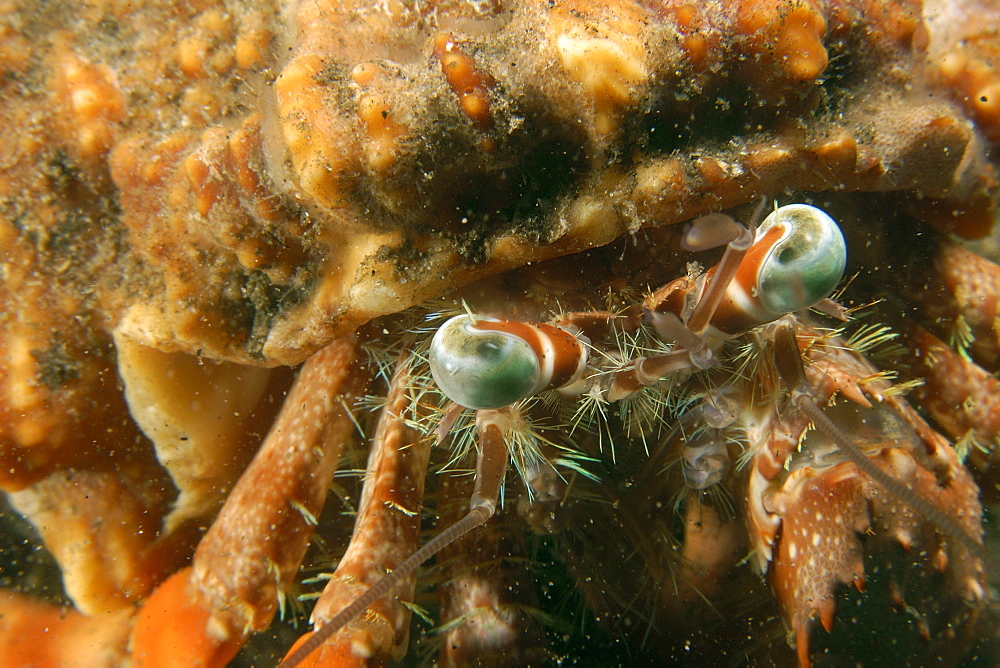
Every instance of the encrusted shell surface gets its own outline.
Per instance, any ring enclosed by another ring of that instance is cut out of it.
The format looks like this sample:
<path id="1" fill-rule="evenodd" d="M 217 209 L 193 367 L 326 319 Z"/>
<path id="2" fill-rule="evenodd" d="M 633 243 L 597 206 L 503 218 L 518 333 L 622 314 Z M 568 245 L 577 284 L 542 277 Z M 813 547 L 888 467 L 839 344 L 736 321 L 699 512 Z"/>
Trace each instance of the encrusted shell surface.
<path id="1" fill-rule="evenodd" d="M 306 0 L 281 6 L 277 2 L 19 3 L 8 0 L 0 40 L 3 77 L 0 203 L 9 313 L 32 310 L 31 284 L 40 284 L 59 318 L 74 317 L 89 331 L 114 331 L 147 346 L 249 363 L 294 363 L 373 316 L 390 313 L 483 276 L 607 242 L 625 232 L 670 223 L 787 190 L 905 190 L 979 207 L 990 184 L 981 142 L 959 106 L 971 85 L 949 50 L 929 38 L 919 3 L 846 2 L 614 3 L 562 2 L 383 4 Z M 30 349 L 50 349 L 57 325 L 37 323 Z M 984 91 L 997 83 L 992 68 L 975 79 Z M 964 68 L 983 54 L 966 44 Z M 942 77 L 946 84 L 937 95 L 928 87 Z"/>

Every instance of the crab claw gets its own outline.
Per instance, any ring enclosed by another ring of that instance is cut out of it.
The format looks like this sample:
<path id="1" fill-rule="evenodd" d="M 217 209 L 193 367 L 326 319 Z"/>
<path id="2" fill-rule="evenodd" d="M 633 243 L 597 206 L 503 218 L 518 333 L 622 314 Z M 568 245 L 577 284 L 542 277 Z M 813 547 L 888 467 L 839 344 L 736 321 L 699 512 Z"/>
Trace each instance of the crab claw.
<path id="1" fill-rule="evenodd" d="M 976 559 L 948 559 L 943 571 L 941 557 L 931 558 L 946 549 L 961 555 L 966 548 L 959 541 L 947 542 L 945 530 L 910 510 L 905 503 L 888 493 L 851 462 L 841 462 L 826 469 L 801 468 L 792 472 L 772 501 L 783 522 L 771 573 L 775 593 L 795 637 L 800 666 L 810 665 L 811 620 L 817 615 L 828 633 L 834 630 L 838 588 L 852 583 L 861 593 L 867 589 L 864 566 L 866 556 L 889 560 L 901 550 L 925 555 L 920 567 L 909 571 L 905 581 L 896 582 L 891 565 L 882 565 L 874 570 L 888 580 L 881 585 L 892 607 L 901 610 L 913 605 L 924 609 L 920 602 L 944 586 L 959 596 L 940 608 L 945 611 L 925 618 L 918 629 L 925 640 L 936 634 L 947 634 L 953 615 L 965 615 L 962 611 L 981 598 L 983 571 Z M 969 529 L 978 525 L 979 515 L 975 488 L 965 469 L 952 468 L 953 478 L 944 484 L 922 465 L 912 451 L 900 446 L 902 439 L 890 440 L 869 457 L 874 464 L 941 509 L 961 509 L 958 515 Z"/>
<path id="2" fill-rule="evenodd" d="M 856 535 L 867 530 L 870 524 L 863 484 L 854 465 L 846 461 L 821 475 L 806 467 L 791 474 L 774 502 L 782 518 L 781 539 L 777 547 L 771 575 L 777 597 L 795 637 L 800 666 L 809 666 L 809 649 L 810 621 L 817 612 L 823 627 L 829 632 L 833 627 L 837 586 L 855 581 L 864 573 L 863 551 Z"/>

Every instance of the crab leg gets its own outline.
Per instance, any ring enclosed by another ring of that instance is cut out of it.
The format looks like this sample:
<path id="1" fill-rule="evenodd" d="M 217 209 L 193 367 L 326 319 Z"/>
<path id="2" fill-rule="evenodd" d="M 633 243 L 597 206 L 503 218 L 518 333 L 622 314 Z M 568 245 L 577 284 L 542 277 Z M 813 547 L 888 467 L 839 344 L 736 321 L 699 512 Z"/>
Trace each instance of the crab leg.
<path id="1" fill-rule="evenodd" d="M 470 510 L 462 519 L 451 525 L 417 550 L 398 562 L 393 569 L 329 619 L 325 625 L 317 628 L 311 636 L 306 636 L 285 658 L 280 665 L 289 668 L 301 665 L 327 665 L 326 661 L 312 660 L 311 655 L 343 628 L 352 622 L 368 608 L 397 588 L 399 583 L 405 581 L 420 565 L 469 532 L 487 522 L 494 514 L 505 474 L 509 457 L 503 432 L 510 419 L 509 410 L 477 410 L 477 431 L 479 443 L 474 489 L 470 501 Z M 330 659 L 337 665 L 338 656 Z"/>
<path id="2" fill-rule="evenodd" d="M 162 578 L 161 567 L 177 567 L 181 562 L 177 550 L 157 546 L 154 541 L 166 503 L 151 503 L 139 493 L 137 481 L 123 464 L 121 472 L 97 471 L 58 471 L 29 487 L 9 495 L 12 505 L 38 526 L 47 546 L 61 566 L 65 589 L 78 610 L 86 614 L 97 615 L 130 607 L 150 593 Z"/>
<path id="3" fill-rule="evenodd" d="M 939 336 L 946 339 L 950 336 L 968 345 L 968 352 L 975 361 L 988 372 L 995 372 L 1000 366 L 1000 302 L 997 297 L 1000 292 L 1000 266 L 954 243 L 942 243 L 929 274 L 910 278 L 906 296 L 921 305 L 921 321 Z"/>
<path id="4" fill-rule="evenodd" d="M 352 539 L 337 569 L 314 609 L 311 621 L 319 628 L 416 549 L 419 541 L 421 507 L 431 443 L 428 439 L 417 439 L 402 417 L 412 399 L 407 389 L 410 378 L 410 366 L 404 361 L 399 364 L 389 391 L 388 402 L 380 418 L 368 464 L 365 484 Z M 355 620 L 302 664 L 307 665 L 366 665 L 385 662 L 390 657 L 400 658 L 406 650 L 410 617 L 406 603 L 412 601 L 416 577 L 412 574 L 395 586 L 396 596 L 385 597 L 370 605 L 368 614 Z"/>
<path id="5" fill-rule="evenodd" d="M 909 339 L 915 350 L 914 373 L 925 380 L 925 385 L 916 391 L 916 398 L 930 413 L 945 432 L 958 441 L 965 440 L 979 446 L 968 449 L 973 465 L 989 474 L 987 479 L 996 479 L 1000 470 L 998 455 L 1000 451 L 1000 381 L 992 374 L 972 362 L 966 360 L 923 328 L 915 327 Z"/>
<path id="6" fill-rule="evenodd" d="M 349 407 L 355 396 L 367 387 L 368 374 L 359 373 L 354 363 L 358 340 L 352 335 L 339 339 L 309 359 L 300 372 L 264 444 L 227 499 L 223 509 L 199 545 L 191 568 L 178 572 L 157 589 L 141 608 L 132 637 L 133 665 L 188 665 L 221 666 L 234 656 L 250 632 L 266 628 L 278 607 L 279 599 L 291 584 L 308 544 L 315 518 L 321 510 L 341 451 L 355 429 Z"/>
<path id="7" fill-rule="evenodd" d="M 134 608 L 122 608 L 112 613 L 87 616 L 73 609 L 42 602 L 30 596 L 3 589 L 0 593 L 0 666 L 52 666 L 85 665 L 93 668 L 119 666 L 126 662 L 128 637 L 134 613 Z"/>

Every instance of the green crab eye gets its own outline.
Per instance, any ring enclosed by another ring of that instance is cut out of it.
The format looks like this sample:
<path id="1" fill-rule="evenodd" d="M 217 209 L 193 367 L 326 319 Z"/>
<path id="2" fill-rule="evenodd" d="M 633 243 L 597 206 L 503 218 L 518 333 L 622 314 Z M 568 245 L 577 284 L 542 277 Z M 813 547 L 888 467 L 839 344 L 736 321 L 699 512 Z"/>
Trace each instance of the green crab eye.
<path id="1" fill-rule="evenodd" d="M 785 314 L 811 307 L 828 296 L 840 281 L 846 266 L 846 244 L 837 223 L 823 211 L 810 205 L 796 204 L 779 208 L 769 215 L 758 230 L 757 238 L 761 239 L 773 227 L 785 228 L 782 236 L 762 263 L 758 275 L 759 297 L 766 307 L 776 314 Z"/>
<path id="2" fill-rule="evenodd" d="M 533 394 L 539 383 L 540 370 L 538 357 L 530 345 L 521 338 L 505 332 L 475 328 L 479 321 L 475 322 L 467 315 L 459 315 L 448 320 L 435 334 L 431 343 L 429 358 L 431 373 L 440 390 L 453 401 L 463 406 L 476 409 L 495 409 L 510 405 Z"/>
<path id="3" fill-rule="evenodd" d="M 460 315 L 449 320 L 435 333 L 430 346 L 429 361 L 432 375 L 440 390 L 455 403 L 474 409 L 494 409 L 504 407 L 548 389 L 563 387 L 576 381 L 585 370 L 588 357 L 587 348 L 578 337 L 566 330 L 550 324 L 522 322 Z"/>

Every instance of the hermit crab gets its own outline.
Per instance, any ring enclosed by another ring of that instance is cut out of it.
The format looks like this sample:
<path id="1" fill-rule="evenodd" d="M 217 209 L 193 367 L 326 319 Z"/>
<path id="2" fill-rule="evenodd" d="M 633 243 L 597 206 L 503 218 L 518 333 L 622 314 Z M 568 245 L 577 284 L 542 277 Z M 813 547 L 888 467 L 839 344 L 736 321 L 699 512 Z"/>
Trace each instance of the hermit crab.
<path id="1" fill-rule="evenodd" d="M 980 541 L 975 489 L 953 455 L 941 483 L 921 482 L 918 493 L 886 471 L 905 470 L 900 462 L 876 464 L 818 407 L 839 392 L 875 412 L 862 387 L 884 403 L 887 385 L 866 380 L 861 359 L 828 349 L 833 344 L 807 320 L 789 319 L 789 314 L 820 305 L 832 315 L 842 312 L 826 298 L 842 277 L 846 261 L 846 244 L 835 222 L 824 212 L 807 204 L 777 208 L 755 232 L 718 213 L 696 219 L 685 232 L 683 246 L 728 242 L 720 263 L 703 274 L 681 278 L 649 294 L 643 302 L 644 323 L 609 312 L 563 312 L 551 323 L 527 323 L 469 314 L 453 316 L 437 329 L 425 354 L 432 382 L 445 397 L 435 440 L 446 440 L 463 410 L 474 409 L 477 461 L 469 513 L 406 559 L 388 567 L 391 573 L 330 619 L 313 616 L 319 630 L 282 664 L 292 666 L 307 663 L 312 652 L 320 664 L 354 655 L 377 656 L 386 649 L 360 639 L 378 637 L 368 626 L 393 623 L 384 613 L 344 630 L 370 605 L 398 589 L 421 563 L 494 516 L 508 460 L 515 460 L 529 490 L 548 498 L 548 513 L 556 516 L 569 495 L 541 491 L 556 478 L 566 487 L 566 475 L 558 471 L 557 458 L 548 459 L 531 427 L 532 396 L 555 395 L 548 403 L 578 403 L 569 425 L 590 432 L 596 422 L 607 425 L 609 405 L 618 402 L 651 403 L 640 430 L 664 433 L 650 464 L 661 461 L 678 438 L 659 423 L 688 423 L 679 460 L 684 486 L 696 498 L 731 474 L 730 448 L 749 470 L 732 476 L 748 487 L 748 522 L 757 566 L 765 573 L 774 559 L 775 586 L 786 592 L 786 611 L 796 635 L 800 663 L 809 664 L 809 618 L 818 611 L 828 631 L 834 621 L 834 587 L 849 574 L 861 590 L 865 566 L 852 561 L 861 545 L 829 534 L 799 506 L 772 500 L 800 496 L 799 481 L 773 465 L 792 458 L 809 479 L 809 494 L 829 495 L 824 507 L 837 522 L 881 523 L 911 541 L 914 527 L 926 521 L 943 535 L 938 550 L 951 540 L 968 561 L 958 584 L 971 609 L 984 597 L 982 562 L 989 558 Z M 719 384 L 696 375 L 719 366 L 723 341 L 752 331 L 773 357 Z M 796 563 L 796 539 L 845 562 L 829 573 Z M 776 382 L 778 376 L 790 392 L 787 401 L 757 400 L 735 405 L 734 386 L 749 385 L 753 394 Z M 796 456 L 784 430 L 802 431 L 810 419 L 832 440 L 815 449 L 802 443 Z M 621 338 L 627 334 L 663 344 L 655 354 L 623 360 Z M 926 447 L 915 433 L 886 448 L 895 458 L 916 460 Z M 869 495 L 876 489 L 891 510 L 886 517 L 857 510 L 855 494 Z M 633 396 L 665 382 L 688 397 L 674 402 Z M 940 492 L 961 498 L 962 513 L 954 518 L 933 499 Z M 896 422 L 920 419 L 889 399 Z M 803 351 L 795 333 L 800 326 L 808 332 Z M 912 516 L 902 522 L 891 516 L 905 507 Z M 807 377 L 799 354 L 815 366 Z M 344 586 L 335 574 L 327 592 Z M 789 512 L 782 541 L 778 539 L 784 513 Z M 475 616 L 461 620 L 461 626 L 475 626 Z M 619 417 L 635 413 L 632 407 L 619 411 Z M 730 513 L 715 500 L 715 512 Z M 648 477 L 668 476 L 662 469 Z M 934 453 L 948 462 L 947 451 Z"/>
<path id="2" fill-rule="evenodd" d="M 303 630 L 299 601 L 317 595 L 313 661 L 381 663 L 407 653 L 413 662 L 545 664 L 582 657 L 613 664 L 657 658 L 822 663 L 892 652 L 916 663 L 995 655 L 995 592 L 986 568 L 997 488 L 997 257 L 998 20 L 991 2 L 850 0 L 377 2 L 352 0 L 43 3 L 7 0 L 0 11 L 0 471 L 7 543 L 0 549 L 0 664 L 52 665 L 90 655 L 97 665 L 277 663 Z M 483 346 L 512 369 L 486 380 L 465 376 Z M 422 567 L 416 562 L 476 523 L 481 525 Z"/>

